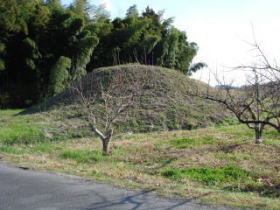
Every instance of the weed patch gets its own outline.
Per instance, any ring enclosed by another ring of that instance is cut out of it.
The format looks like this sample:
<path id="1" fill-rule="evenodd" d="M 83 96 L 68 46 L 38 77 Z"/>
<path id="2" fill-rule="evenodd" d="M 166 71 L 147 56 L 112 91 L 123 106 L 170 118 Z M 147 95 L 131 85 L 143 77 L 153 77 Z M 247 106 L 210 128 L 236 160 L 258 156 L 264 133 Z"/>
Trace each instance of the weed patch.
<path id="1" fill-rule="evenodd" d="M 107 158 L 103 156 L 102 155 L 101 153 L 96 151 L 82 150 L 68 150 L 63 152 L 58 156 L 63 159 L 69 159 L 77 161 L 75 162 L 84 163 L 95 162 L 97 161 L 104 160 Z"/>
<path id="2" fill-rule="evenodd" d="M 193 180 L 198 181 L 207 185 L 214 185 L 231 183 L 242 182 L 251 181 L 252 179 L 250 173 L 234 165 L 228 165 L 218 168 L 200 168 L 178 169 L 170 169 L 163 172 L 162 175 L 173 179 L 181 179 L 188 178 Z"/>
<path id="3" fill-rule="evenodd" d="M 40 144 L 36 144 L 29 146 L 31 147 L 28 147 L 31 152 L 34 153 L 49 153 L 54 152 L 55 148 L 56 149 L 60 147 L 56 145 L 56 146 L 50 143 L 38 143 Z"/>
<path id="4" fill-rule="evenodd" d="M 233 125 L 237 125 L 241 124 L 239 122 L 236 118 L 232 117 L 228 118 L 227 118 L 221 121 L 218 121 L 216 124 L 217 128 L 218 127 Z"/>
<path id="5" fill-rule="evenodd" d="M 0 138 L 2 143 L 7 145 L 22 144 L 26 144 L 35 143 L 44 140 L 45 138 L 44 134 L 43 134 L 39 128 L 30 126 L 30 125 L 17 124 L 10 127 L 5 127 L 0 129 Z"/>
<path id="6" fill-rule="evenodd" d="M 16 116 L 20 110 L 4 110 L 0 111 L 1 116 L 0 121 L 0 143 L 1 143 L 5 145 L 24 144 L 29 144 L 38 142 L 44 140 L 45 138 L 41 128 L 36 124 L 33 122 L 35 121 L 30 118 L 21 116 Z"/>
<path id="7" fill-rule="evenodd" d="M 216 142 L 217 140 L 210 136 L 207 136 L 203 138 L 189 138 L 181 139 L 169 140 L 169 143 L 173 146 L 177 148 L 184 149 L 182 148 L 187 148 L 196 146 L 200 146 L 206 144 L 212 144 Z"/>
<path id="8" fill-rule="evenodd" d="M 16 148 L 11 146 L 3 145 L 5 146 L 0 146 L 0 152 L 6 153 L 9 154 L 13 154 L 20 155 L 26 152 L 24 150 L 20 148 Z"/>

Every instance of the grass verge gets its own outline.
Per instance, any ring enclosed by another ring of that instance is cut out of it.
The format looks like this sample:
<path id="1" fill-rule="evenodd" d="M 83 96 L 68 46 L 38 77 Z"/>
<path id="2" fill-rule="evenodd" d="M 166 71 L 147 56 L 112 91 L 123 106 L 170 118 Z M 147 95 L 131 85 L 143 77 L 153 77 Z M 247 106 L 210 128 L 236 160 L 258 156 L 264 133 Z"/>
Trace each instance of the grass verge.
<path id="1" fill-rule="evenodd" d="M 97 180 L 109 182 L 126 187 L 146 189 L 153 189 L 164 195 L 178 195 L 189 198 L 198 198 L 201 202 L 219 205 L 221 204 L 244 208 L 277 209 L 280 205 L 280 143 L 279 134 L 273 131 L 266 130 L 263 144 L 255 145 L 252 139 L 253 133 L 242 125 L 222 126 L 215 128 L 200 129 L 189 131 L 160 132 L 145 134 L 127 134 L 117 136 L 112 144 L 112 155 L 105 157 L 100 154 L 101 142 L 95 138 L 80 138 L 80 136 L 65 135 L 59 131 L 61 138 L 57 138 L 55 134 L 51 133 L 53 124 L 58 128 L 64 128 L 62 124 L 46 116 L 37 115 L 36 120 L 32 120 L 33 116 L 14 116 L 19 111 L 1 111 L 0 128 L 0 134 L 9 136 L 5 139 L 13 139 L 13 135 L 18 135 L 18 140 L 13 142 L 0 138 L 0 155 L 4 160 L 42 170 L 48 170 L 76 175 Z M 31 132 L 26 135 L 25 142 L 21 140 L 22 133 L 16 129 L 15 124 L 23 129 L 27 125 L 31 125 L 44 135 L 43 139 Z M 6 134 L 5 130 L 10 129 L 10 133 Z"/>

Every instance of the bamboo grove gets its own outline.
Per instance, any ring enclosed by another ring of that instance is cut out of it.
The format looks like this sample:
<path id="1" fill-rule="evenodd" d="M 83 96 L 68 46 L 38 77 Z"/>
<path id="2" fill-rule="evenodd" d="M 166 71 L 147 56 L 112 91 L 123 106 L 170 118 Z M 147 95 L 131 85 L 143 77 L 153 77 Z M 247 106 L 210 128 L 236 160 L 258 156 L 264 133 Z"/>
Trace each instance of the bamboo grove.
<path id="1" fill-rule="evenodd" d="M 59 0 L 0 0 L 0 108 L 15 107 L 26 107 L 60 93 L 75 80 L 98 67 L 132 63 L 136 63 L 161 66 L 177 70 L 186 75 L 198 69 L 202 64 L 192 66 L 192 61 L 198 50 L 196 43 L 188 41 L 186 33 L 174 27 L 172 18 L 164 19 L 163 12 L 158 12 L 148 7 L 140 14 L 135 5 L 131 6 L 124 17 L 111 19 L 104 7 L 91 5 L 85 0 L 77 0 L 68 6 L 63 6 Z"/>

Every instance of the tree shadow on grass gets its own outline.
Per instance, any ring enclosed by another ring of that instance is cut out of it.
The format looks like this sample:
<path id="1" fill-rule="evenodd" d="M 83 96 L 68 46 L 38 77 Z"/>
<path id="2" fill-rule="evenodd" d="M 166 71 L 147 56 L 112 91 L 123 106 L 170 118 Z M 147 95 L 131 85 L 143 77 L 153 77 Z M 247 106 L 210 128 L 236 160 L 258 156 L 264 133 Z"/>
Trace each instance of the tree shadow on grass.
<path id="1" fill-rule="evenodd" d="M 179 158 L 175 157 L 174 158 L 170 158 L 163 161 L 160 166 L 159 166 L 154 169 L 158 169 L 163 168 L 169 165 L 173 162 L 177 160 Z"/>

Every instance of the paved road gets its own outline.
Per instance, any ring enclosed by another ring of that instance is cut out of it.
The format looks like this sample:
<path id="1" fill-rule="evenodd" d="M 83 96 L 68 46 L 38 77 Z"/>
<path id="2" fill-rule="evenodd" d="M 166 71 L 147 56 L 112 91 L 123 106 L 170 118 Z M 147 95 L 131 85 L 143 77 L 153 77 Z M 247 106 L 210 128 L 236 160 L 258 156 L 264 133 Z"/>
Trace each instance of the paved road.
<path id="1" fill-rule="evenodd" d="M 186 200 L 170 199 L 158 196 L 152 192 L 136 191 L 131 191 L 117 188 L 109 184 L 98 183 L 84 180 L 79 178 L 43 172 L 39 172 L 31 170 L 26 170 L 12 167 L 0 162 L 0 210 L 70 210 L 74 209 L 81 210 L 91 210 L 96 209 L 105 210 L 109 209 L 124 210 L 143 210 L 158 209 L 162 210 L 197 209 L 209 210 L 218 208 L 212 208 L 196 204 L 191 200 Z M 218 209 L 229 209 L 222 207 Z"/>

